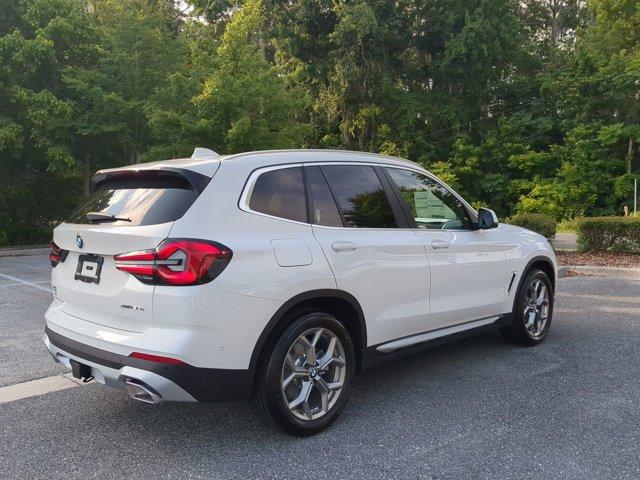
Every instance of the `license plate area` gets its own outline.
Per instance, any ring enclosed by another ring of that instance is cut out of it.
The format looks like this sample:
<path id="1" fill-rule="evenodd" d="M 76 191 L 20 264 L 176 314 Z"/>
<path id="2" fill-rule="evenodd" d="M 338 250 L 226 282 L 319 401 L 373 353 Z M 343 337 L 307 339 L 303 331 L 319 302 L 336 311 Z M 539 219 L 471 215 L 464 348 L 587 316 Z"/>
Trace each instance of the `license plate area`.
<path id="1" fill-rule="evenodd" d="M 79 280 L 88 283 L 92 283 L 99 284 L 101 271 L 104 260 L 104 257 L 91 254 L 84 254 L 79 256 L 76 272 L 74 276 L 75 280 Z"/>

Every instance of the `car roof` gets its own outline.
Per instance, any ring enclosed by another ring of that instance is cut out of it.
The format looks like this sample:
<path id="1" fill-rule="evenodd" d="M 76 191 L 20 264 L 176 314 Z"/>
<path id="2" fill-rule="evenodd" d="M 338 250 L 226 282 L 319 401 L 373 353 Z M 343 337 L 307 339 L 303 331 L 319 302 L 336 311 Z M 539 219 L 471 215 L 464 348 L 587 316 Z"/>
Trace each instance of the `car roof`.
<path id="1" fill-rule="evenodd" d="M 245 160 L 251 160 L 254 168 L 280 164 L 310 162 L 357 162 L 378 163 L 416 168 L 425 171 L 423 167 L 411 161 L 396 157 L 373 153 L 341 150 L 319 149 L 286 149 L 284 150 L 274 150 L 256 151 L 225 155 L 202 156 L 195 158 L 182 158 L 151 162 L 101 170 L 97 173 L 106 173 L 125 170 L 150 170 L 170 168 L 181 168 L 191 170 L 211 177 L 216 171 L 220 164 Z"/>

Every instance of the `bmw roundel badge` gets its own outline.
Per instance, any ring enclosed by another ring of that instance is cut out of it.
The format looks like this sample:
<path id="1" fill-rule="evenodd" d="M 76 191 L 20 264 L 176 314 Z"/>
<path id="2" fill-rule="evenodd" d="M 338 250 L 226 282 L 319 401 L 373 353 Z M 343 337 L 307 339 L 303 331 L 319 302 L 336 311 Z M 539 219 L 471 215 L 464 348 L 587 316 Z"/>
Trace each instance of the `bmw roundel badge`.
<path id="1" fill-rule="evenodd" d="M 82 249 L 83 247 L 83 240 L 80 234 L 79 233 L 76 237 L 76 243 L 78 247 L 78 248 Z"/>

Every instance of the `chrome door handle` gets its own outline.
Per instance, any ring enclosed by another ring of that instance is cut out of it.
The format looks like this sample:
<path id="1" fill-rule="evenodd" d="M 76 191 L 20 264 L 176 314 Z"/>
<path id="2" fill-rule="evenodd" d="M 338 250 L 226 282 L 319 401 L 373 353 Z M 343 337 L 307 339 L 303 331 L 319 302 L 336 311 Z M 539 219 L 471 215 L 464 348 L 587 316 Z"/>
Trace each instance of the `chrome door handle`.
<path id="1" fill-rule="evenodd" d="M 450 242 L 449 242 L 442 240 L 433 240 L 431 243 L 431 247 L 434 249 L 446 249 L 450 247 L 451 246 Z"/>
<path id="2" fill-rule="evenodd" d="M 332 243 L 332 249 L 336 252 L 345 252 L 354 251 L 358 249 L 357 245 L 351 242 L 341 241 L 337 242 Z"/>

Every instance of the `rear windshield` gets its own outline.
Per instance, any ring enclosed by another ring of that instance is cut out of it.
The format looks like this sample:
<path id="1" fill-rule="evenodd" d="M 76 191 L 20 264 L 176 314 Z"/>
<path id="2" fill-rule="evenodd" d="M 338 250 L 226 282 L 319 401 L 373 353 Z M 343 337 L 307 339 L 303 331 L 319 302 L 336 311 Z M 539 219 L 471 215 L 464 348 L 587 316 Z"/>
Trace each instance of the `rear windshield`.
<path id="1" fill-rule="evenodd" d="M 146 181 L 138 179 L 134 181 L 121 181 L 104 183 L 93 193 L 88 201 L 71 215 L 67 222 L 75 224 L 85 224 L 98 223 L 135 226 L 140 225 L 151 225 L 165 223 L 177 220 L 188 210 L 198 196 L 197 192 L 190 188 L 186 182 L 166 181 Z M 104 222 L 92 221 L 86 216 L 90 213 L 94 213 L 116 217 L 121 220 Z"/>

